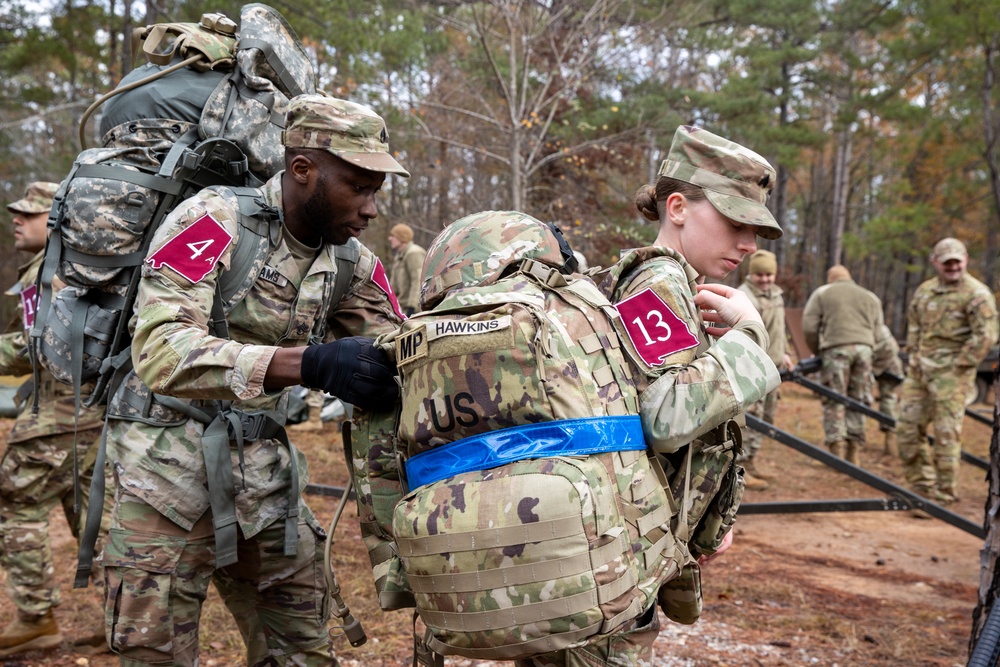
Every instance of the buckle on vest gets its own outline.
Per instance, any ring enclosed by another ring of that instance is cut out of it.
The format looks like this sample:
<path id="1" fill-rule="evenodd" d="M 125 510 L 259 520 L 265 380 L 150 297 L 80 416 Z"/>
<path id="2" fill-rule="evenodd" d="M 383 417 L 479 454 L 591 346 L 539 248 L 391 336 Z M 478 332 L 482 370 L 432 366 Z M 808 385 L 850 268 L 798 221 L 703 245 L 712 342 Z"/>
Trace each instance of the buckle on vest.
<path id="1" fill-rule="evenodd" d="M 243 441 L 252 442 L 259 440 L 267 420 L 267 416 L 265 412 L 246 413 L 237 411 L 239 417 Z M 235 439 L 238 437 L 234 430 L 230 421 L 229 430 L 230 439 Z"/>

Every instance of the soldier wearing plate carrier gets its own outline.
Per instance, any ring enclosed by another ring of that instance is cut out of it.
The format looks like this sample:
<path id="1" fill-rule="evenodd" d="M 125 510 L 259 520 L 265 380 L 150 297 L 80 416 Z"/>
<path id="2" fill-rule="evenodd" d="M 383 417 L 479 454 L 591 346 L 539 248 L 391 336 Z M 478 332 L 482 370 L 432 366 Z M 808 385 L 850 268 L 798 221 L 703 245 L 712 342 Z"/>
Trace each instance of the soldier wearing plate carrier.
<path id="1" fill-rule="evenodd" d="M 733 463 L 741 448 L 740 426 L 734 420 L 781 383 L 775 364 L 767 354 L 768 336 L 759 315 L 743 292 L 723 285 L 703 283 L 705 278 L 722 279 L 756 249 L 756 235 L 775 240 L 782 231 L 764 204 L 776 178 L 773 168 L 758 154 L 707 131 L 687 126 L 678 128 L 656 183 L 641 187 L 634 198 L 637 209 L 650 221 L 659 221 L 659 232 L 653 246 L 627 251 L 601 283 L 601 288 L 615 304 L 626 332 L 621 338 L 640 371 L 637 375 L 643 429 L 648 446 L 662 455 L 675 499 L 684 497 L 685 468 L 690 469 L 691 489 L 717 488 L 719 493 L 691 494 L 674 531 L 679 541 L 687 541 L 692 557 L 703 563 L 724 550 L 731 541 L 731 528 L 743 489 L 742 468 Z M 659 605 L 670 620 L 692 624 L 701 612 L 700 565 L 693 559 L 678 578 L 661 587 Z M 718 323 L 723 326 L 705 327 L 704 322 Z"/>
<path id="2" fill-rule="evenodd" d="M 49 372 L 41 371 L 37 387 L 29 380 L 19 393 L 24 403 L 7 440 L 7 449 L 0 467 L 0 563 L 7 574 L 7 589 L 18 610 L 15 619 L 0 635 L 0 657 L 58 646 L 63 639 L 52 609 L 61 603 L 49 534 L 49 515 L 54 508 L 61 505 L 72 534 L 79 539 L 83 513 L 86 507 L 96 454 L 95 446 L 103 420 L 102 409 L 74 409 L 73 386 L 58 383 Z M 33 371 L 27 352 L 27 331 L 32 327 L 36 300 L 36 280 L 43 258 L 49 213 L 59 184 L 35 181 L 28 186 L 25 197 L 7 206 L 13 214 L 15 249 L 37 254 L 20 271 L 19 281 L 6 293 L 20 298 L 21 330 L 0 336 L 0 374 L 22 375 Z M 79 639 L 78 643 L 103 643 L 103 632 L 97 627 L 92 636 Z M 93 583 L 103 585 L 103 575 L 98 567 L 93 574 Z M 81 497 L 75 499 L 74 480 L 78 474 Z M 38 412 L 32 410 L 37 395 Z"/>
<path id="3" fill-rule="evenodd" d="M 199 618 L 209 583 L 214 583 L 235 618 L 247 647 L 247 665 L 335 665 L 327 625 L 330 613 L 329 588 L 322 568 L 324 532 L 301 496 L 309 478 L 304 456 L 289 444 L 282 425 L 289 386 L 300 384 L 324 390 L 361 407 L 394 401 L 398 393 L 387 358 L 367 337 L 395 330 L 402 318 L 380 262 L 355 239 L 377 215 L 375 197 L 388 173 L 409 175 L 389 154 L 385 122 L 367 107 L 321 95 L 301 95 L 290 100 L 284 123 L 285 168 L 256 191 L 250 216 L 244 209 L 245 198 L 224 187 L 205 189 L 176 208 L 155 232 L 138 289 L 131 359 L 135 366 L 110 402 L 108 452 L 117 483 L 113 521 L 105 551 L 107 634 L 123 665 L 197 664 Z M 247 243 L 266 250 L 248 278 L 249 292 L 228 312 L 228 338 L 218 334 L 216 284 Z M 356 261 L 345 296 L 333 304 L 341 250 L 353 251 Z M 263 236 L 249 233 L 243 217 L 265 220 Z"/>

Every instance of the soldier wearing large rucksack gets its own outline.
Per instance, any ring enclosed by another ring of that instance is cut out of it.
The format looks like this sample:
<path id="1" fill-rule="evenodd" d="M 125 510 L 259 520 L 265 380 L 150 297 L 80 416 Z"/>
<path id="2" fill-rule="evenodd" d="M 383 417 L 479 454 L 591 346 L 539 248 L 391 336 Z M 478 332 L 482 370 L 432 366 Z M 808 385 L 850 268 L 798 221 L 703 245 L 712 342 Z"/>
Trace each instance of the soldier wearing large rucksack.
<path id="1" fill-rule="evenodd" d="M 450 654 L 487 659 L 521 660 L 526 665 L 569 650 L 630 664 L 649 658 L 659 626 L 654 605 L 659 585 L 676 576 L 688 556 L 669 528 L 676 509 L 662 472 L 646 450 L 630 368 L 612 322 L 618 315 L 589 279 L 573 272 L 573 254 L 550 227 L 520 212 L 486 212 L 458 220 L 441 233 L 428 250 L 421 293 L 422 308 L 392 338 L 403 389 L 399 417 L 387 410 L 384 421 L 361 415 L 352 453 L 365 539 L 369 547 L 383 608 L 415 606 L 428 631 L 417 657 L 423 661 Z"/>
<path id="2" fill-rule="evenodd" d="M 138 286 L 130 369 L 108 404 L 107 454 L 117 482 L 115 508 L 104 554 L 107 595 L 105 616 L 108 638 L 124 664 L 197 663 L 199 618 L 209 583 L 213 583 L 232 612 L 246 644 L 248 665 L 331 665 L 329 590 L 323 567 L 323 532 L 301 495 L 309 479 L 303 455 L 290 444 L 283 428 L 288 386 L 300 384 L 325 390 L 352 404 L 371 407 L 394 399 L 398 393 L 387 358 L 372 343 L 372 337 L 394 330 L 402 318 L 379 260 L 355 238 L 377 214 L 375 195 L 389 173 L 409 175 L 389 154 L 385 122 L 367 107 L 321 95 L 303 95 L 290 101 L 283 136 L 286 168 L 248 198 L 228 187 L 208 187 L 173 210 L 154 234 Z M 231 304 L 219 303 L 218 284 L 243 252 L 259 259 Z M 354 252 L 344 291 L 336 288 L 345 278 L 337 253 Z M 251 220 L 263 231 L 251 234 Z"/>

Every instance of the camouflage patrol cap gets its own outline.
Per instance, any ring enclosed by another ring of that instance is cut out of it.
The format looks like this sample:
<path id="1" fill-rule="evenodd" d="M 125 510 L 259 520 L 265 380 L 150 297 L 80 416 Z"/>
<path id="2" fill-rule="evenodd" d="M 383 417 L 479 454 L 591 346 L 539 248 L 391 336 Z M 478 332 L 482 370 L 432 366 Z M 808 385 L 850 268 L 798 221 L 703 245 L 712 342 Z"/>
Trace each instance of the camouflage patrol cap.
<path id="1" fill-rule="evenodd" d="M 490 285 L 498 281 L 508 267 L 530 258 L 559 269 L 564 262 L 558 239 L 547 225 L 527 214 L 515 211 L 487 211 L 470 215 L 455 221 L 441 232 L 428 248 L 423 267 L 423 278 L 420 291 L 421 308 L 426 310 L 433 308 L 450 289 L 460 285 L 465 287 Z"/>
<path id="2" fill-rule="evenodd" d="M 324 149 L 346 161 L 368 170 L 386 173 L 395 173 L 406 177 L 410 175 L 392 156 L 389 151 L 387 130 L 384 120 L 368 107 L 349 101 L 318 94 L 307 94 L 294 97 L 288 104 L 282 140 L 284 146 L 291 147 Z"/>
<path id="3" fill-rule="evenodd" d="M 659 170 L 658 175 L 677 179 L 703 188 L 709 201 L 724 216 L 735 221 L 757 227 L 757 234 L 766 239 L 778 239 L 783 232 L 765 205 L 776 179 L 776 172 L 764 158 L 747 148 L 700 128 L 682 125 L 676 131 L 669 151 Z"/>
<path id="4" fill-rule="evenodd" d="M 7 208 L 9 212 L 31 215 L 46 213 L 51 209 L 55 195 L 59 187 L 59 183 L 37 181 L 29 183 L 23 198 L 8 205 Z"/>
<path id="5" fill-rule="evenodd" d="M 932 258 L 940 262 L 944 262 L 953 259 L 965 259 L 968 255 L 966 246 L 960 240 L 949 237 L 941 240 L 936 244 L 933 251 Z"/>

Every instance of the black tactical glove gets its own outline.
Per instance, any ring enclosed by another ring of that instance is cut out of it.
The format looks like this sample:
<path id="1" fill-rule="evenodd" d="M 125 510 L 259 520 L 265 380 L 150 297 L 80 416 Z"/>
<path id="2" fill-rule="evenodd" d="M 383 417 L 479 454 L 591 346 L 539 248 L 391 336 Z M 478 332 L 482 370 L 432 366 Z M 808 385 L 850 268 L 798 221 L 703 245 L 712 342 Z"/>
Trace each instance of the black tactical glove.
<path id="1" fill-rule="evenodd" d="M 328 343 L 310 346 L 305 349 L 302 359 L 301 376 L 305 386 L 326 391 L 347 403 L 370 409 L 396 401 L 399 395 L 398 386 L 394 379 L 396 368 L 389 356 L 368 338 L 357 336 L 344 338 Z"/>

